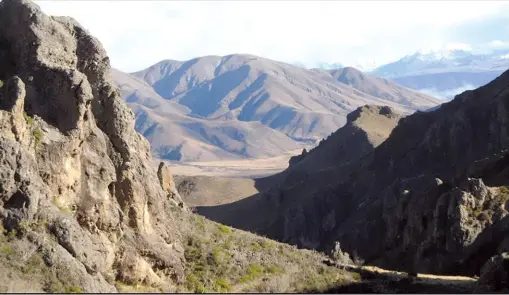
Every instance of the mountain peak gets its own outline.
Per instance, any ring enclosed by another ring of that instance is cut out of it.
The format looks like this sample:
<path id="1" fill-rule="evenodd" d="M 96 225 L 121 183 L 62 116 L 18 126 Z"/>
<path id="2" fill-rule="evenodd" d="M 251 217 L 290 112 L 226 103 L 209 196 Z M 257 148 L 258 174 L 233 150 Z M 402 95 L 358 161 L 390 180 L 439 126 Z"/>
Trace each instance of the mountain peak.
<path id="1" fill-rule="evenodd" d="M 396 118 L 402 116 L 392 108 L 388 106 L 372 105 L 365 105 L 358 108 L 352 112 L 347 115 L 347 123 L 352 123 L 362 117 L 367 116 L 379 115 L 384 116 L 388 118 Z"/>

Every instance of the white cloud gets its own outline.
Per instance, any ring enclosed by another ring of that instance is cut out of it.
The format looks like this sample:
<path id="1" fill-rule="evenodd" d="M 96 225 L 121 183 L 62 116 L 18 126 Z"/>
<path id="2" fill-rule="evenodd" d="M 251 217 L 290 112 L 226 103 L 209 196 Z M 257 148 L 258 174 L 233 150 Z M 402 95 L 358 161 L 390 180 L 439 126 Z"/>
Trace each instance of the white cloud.
<path id="1" fill-rule="evenodd" d="M 488 45 L 488 47 L 496 49 L 502 49 L 509 48 L 509 42 L 505 42 L 500 40 L 492 40 Z"/>
<path id="2" fill-rule="evenodd" d="M 449 43 L 445 45 L 445 48 L 448 50 L 459 50 L 468 51 L 472 51 L 472 47 L 470 44 L 462 43 Z"/>
<path id="3" fill-rule="evenodd" d="M 465 84 L 461 86 L 454 89 L 442 90 L 438 90 L 435 88 L 431 88 L 419 89 L 418 91 L 423 93 L 440 99 L 445 101 L 449 101 L 453 99 L 456 95 L 460 94 L 466 91 L 475 89 L 483 85 L 477 85 Z"/>
<path id="4" fill-rule="evenodd" d="M 448 27 L 496 14 L 508 5 L 504 2 L 474 1 L 404 1 L 242 1 L 208 2 L 187 1 L 37 1 L 45 12 L 52 15 L 68 15 L 74 17 L 102 42 L 111 57 L 113 66 L 125 71 L 139 70 L 163 59 L 185 60 L 202 55 L 224 55 L 234 53 L 249 53 L 283 61 L 299 61 L 306 64 L 329 61 L 353 64 L 358 63 L 382 63 L 391 61 L 430 44 L 443 44 L 458 40 L 450 40 L 446 33 Z"/>

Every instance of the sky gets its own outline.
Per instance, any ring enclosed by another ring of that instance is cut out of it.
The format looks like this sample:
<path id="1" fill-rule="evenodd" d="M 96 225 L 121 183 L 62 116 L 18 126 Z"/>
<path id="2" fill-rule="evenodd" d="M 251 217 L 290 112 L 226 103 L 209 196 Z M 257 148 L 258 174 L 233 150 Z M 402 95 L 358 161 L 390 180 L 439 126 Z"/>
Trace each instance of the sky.
<path id="1" fill-rule="evenodd" d="M 391 62 L 418 51 L 449 49 L 484 50 L 509 48 L 509 2 L 497 1 L 265 1 L 126 1 L 108 1 L 45 0 L 37 2 L 46 14 L 73 17 L 101 41 L 108 53 L 113 67 L 126 72 L 141 70 L 164 59 L 185 60 L 208 55 L 225 55 L 237 53 L 247 53 L 290 63 L 298 63 L 308 67 L 313 67 L 321 63 L 338 63 L 360 67 L 365 69 Z"/>

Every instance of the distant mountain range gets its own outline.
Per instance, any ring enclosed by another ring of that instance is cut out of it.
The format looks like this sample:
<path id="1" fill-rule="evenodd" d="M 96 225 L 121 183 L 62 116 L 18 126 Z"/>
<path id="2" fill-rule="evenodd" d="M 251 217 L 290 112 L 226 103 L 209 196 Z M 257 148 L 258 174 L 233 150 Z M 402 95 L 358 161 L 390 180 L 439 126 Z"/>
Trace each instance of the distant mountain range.
<path id="1" fill-rule="evenodd" d="M 394 62 L 382 65 L 377 67 L 373 62 L 368 65 L 357 64 L 352 66 L 370 75 L 385 78 L 403 86 L 419 91 L 446 101 L 450 100 L 456 95 L 468 90 L 474 89 L 486 84 L 494 79 L 509 68 L 509 49 L 494 50 L 490 52 L 480 52 L 455 49 L 451 50 L 423 50 L 404 57 Z M 326 70 L 333 70 L 343 68 L 345 64 L 320 62 L 308 69 L 316 68 Z M 305 67 L 303 63 L 294 63 L 298 66 Z"/>
<path id="2" fill-rule="evenodd" d="M 346 68 L 330 70 L 317 69 L 309 70 L 296 66 L 251 55 L 229 55 L 224 57 L 208 56 L 185 61 L 164 60 L 144 70 L 129 74 L 114 70 L 114 77 L 121 90 L 122 96 L 136 115 L 136 129 L 149 139 L 155 155 L 163 159 L 186 161 L 212 161 L 216 160 L 275 156 L 289 150 L 312 146 L 345 124 L 348 113 L 365 104 L 388 105 L 400 112 L 408 114 L 417 110 L 425 110 L 438 105 L 439 100 L 393 83 L 385 79 L 369 76 L 353 68 Z"/>
<path id="3" fill-rule="evenodd" d="M 456 95 L 466 90 L 474 89 L 486 84 L 497 77 L 503 72 L 509 68 L 509 50 L 496 50 L 490 53 L 478 53 L 462 50 L 443 51 L 419 52 L 406 56 L 399 60 L 379 67 L 369 74 L 386 78 L 399 84 L 445 100 L 450 100 Z"/>

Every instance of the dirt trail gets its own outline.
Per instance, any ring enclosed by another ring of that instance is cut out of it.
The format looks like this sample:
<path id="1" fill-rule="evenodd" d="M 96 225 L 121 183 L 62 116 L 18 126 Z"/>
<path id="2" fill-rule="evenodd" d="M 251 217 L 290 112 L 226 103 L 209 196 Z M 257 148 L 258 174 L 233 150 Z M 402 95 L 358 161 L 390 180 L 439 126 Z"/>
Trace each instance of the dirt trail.
<path id="1" fill-rule="evenodd" d="M 360 266 L 349 264 L 339 264 L 335 263 L 336 267 L 350 271 L 362 273 L 369 273 L 375 275 L 381 275 L 390 276 L 396 278 L 404 278 L 409 277 L 408 273 L 390 270 L 383 269 L 375 266 Z M 464 282 L 473 283 L 477 281 L 475 278 L 464 276 L 449 276 L 428 274 L 418 273 L 415 277 L 430 282 L 435 281 Z"/>

